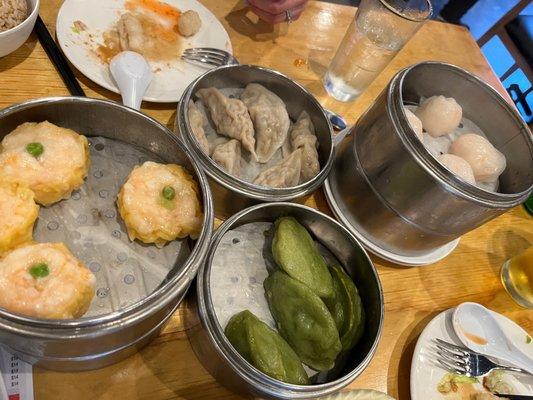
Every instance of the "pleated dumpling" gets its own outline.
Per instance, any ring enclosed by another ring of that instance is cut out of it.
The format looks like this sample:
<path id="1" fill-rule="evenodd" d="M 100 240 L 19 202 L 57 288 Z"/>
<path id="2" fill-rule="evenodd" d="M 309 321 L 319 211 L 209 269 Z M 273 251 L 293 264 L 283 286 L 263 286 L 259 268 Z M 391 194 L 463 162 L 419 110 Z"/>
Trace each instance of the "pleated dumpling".
<path id="1" fill-rule="evenodd" d="M 255 150 L 258 162 L 265 163 L 269 161 L 277 150 L 281 147 L 287 136 L 290 124 L 290 120 L 284 103 L 278 96 L 261 85 L 256 83 L 251 83 L 246 86 L 244 91 L 241 95 L 241 99 L 247 107 L 255 128 L 256 149 Z"/>
<path id="2" fill-rule="evenodd" d="M 325 304 L 309 287 L 280 271 L 277 271 L 264 280 L 264 286 L 270 310 L 278 328 L 279 333 L 290 345 L 303 362 L 318 371 L 326 371 L 333 368 L 336 359 L 341 350 L 341 344 L 338 331 L 334 320 Z"/>
<path id="3" fill-rule="evenodd" d="M 0 255 L 10 249 L 18 245 L 32 240 L 32 234 L 33 226 L 38 216 L 39 206 L 35 203 L 33 192 L 25 186 L 14 182 L 0 182 Z"/>
<path id="4" fill-rule="evenodd" d="M 232 175 L 239 178 L 241 171 L 241 145 L 239 141 L 235 139 L 233 139 L 221 144 L 217 145 L 214 149 L 212 155 L 212 159 L 219 165 L 227 172 Z"/>
<path id="5" fill-rule="evenodd" d="M 255 179 L 253 183 L 256 185 L 274 188 L 279 188 L 292 187 L 298 185 L 300 179 L 301 167 L 301 150 L 297 149 L 291 153 L 291 155 L 277 164 L 261 172 Z"/>
<path id="6" fill-rule="evenodd" d="M 272 378 L 288 383 L 304 385 L 309 383 L 308 377 L 298 356 L 285 340 L 275 331 L 249 311 L 245 310 L 231 317 L 225 329 L 225 334 L 236 350 L 249 362 L 255 367 Z"/>
<path id="7" fill-rule="evenodd" d="M 133 169 L 120 191 L 117 200 L 118 209 L 127 229 L 131 241 L 138 239 L 145 243 L 154 243 L 159 247 L 177 238 L 183 238 L 187 236 L 197 237 L 203 224 L 203 215 L 199 195 L 199 189 L 195 180 L 183 167 L 173 164 L 161 164 L 149 161 Z"/>
<path id="8" fill-rule="evenodd" d="M 255 142 L 253 124 L 250 118 L 247 107 L 241 100 L 227 97 L 214 87 L 197 90 L 196 94 L 207 108 L 219 134 L 235 139 L 240 141 L 245 150 L 251 153 L 253 158 L 255 158 Z"/>
<path id="9" fill-rule="evenodd" d="M 204 126 L 208 123 L 203 113 L 193 101 L 189 101 L 188 115 L 190 126 L 197 143 L 203 152 L 207 155 L 209 155 L 209 146 L 204 129 Z"/>
<path id="10" fill-rule="evenodd" d="M 77 133 L 72 130 L 60 127 L 46 121 L 39 123 L 25 123 L 20 125 L 13 131 L 4 137 L 0 145 L 0 180 L 18 182 L 28 186 L 34 193 L 36 202 L 46 206 L 69 197 L 71 192 L 81 186 L 88 172 L 90 162 L 88 141 L 86 137 Z"/>
<path id="11" fill-rule="evenodd" d="M 318 141 L 315 132 L 315 128 L 308 113 L 303 111 L 300 115 L 297 121 L 291 129 L 290 134 L 291 145 L 293 149 L 301 149 L 302 154 L 301 161 L 301 165 L 300 184 L 308 181 L 315 177 L 320 172 L 320 167 L 317 150 L 318 146 Z"/>

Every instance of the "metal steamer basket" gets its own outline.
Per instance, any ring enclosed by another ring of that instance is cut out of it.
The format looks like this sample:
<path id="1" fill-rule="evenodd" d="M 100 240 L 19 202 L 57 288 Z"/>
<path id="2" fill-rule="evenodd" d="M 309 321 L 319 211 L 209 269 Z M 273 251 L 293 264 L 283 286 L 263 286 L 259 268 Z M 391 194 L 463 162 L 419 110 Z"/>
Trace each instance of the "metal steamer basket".
<path id="1" fill-rule="evenodd" d="M 187 298 L 191 303 L 187 308 L 187 325 L 192 327 L 187 332 L 194 351 L 206 369 L 223 385 L 236 392 L 265 398 L 282 399 L 304 399 L 321 397 L 335 392 L 349 384 L 366 368 L 375 353 L 381 334 L 383 323 L 384 307 L 382 287 L 376 271 L 370 259 L 355 237 L 343 226 L 328 216 L 308 207 L 293 203 L 261 203 L 241 211 L 223 223 L 213 237 L 206 261 L 199 271 L 196 282 L 196 295 Z M 345 357 L 346 363 L 337 367 L 320 379 L 320 383 L 309 385 L 297 385 L 285 383 L 269 377 L 252 366 L 236 351 L 227 339 L 215 313 L 210 285 L 211 269 L 215 253 L 225 233 L 242 225 L 254 222 L 274 222 L 278 217 L 292 215 L 309 230 L 316 239 L 334 255 L 357 285 L 366 314 L 365 332 L 361 340 Z"/>
<path id="2" fill-rule="evenodd" d="M 180 132 L 181 136 L 195 159 L 207 173 L 215 204 L 215 216 L 225 218 L 247 207 L 260 202 L 301 201 L 321 186 L 330 171 L 333 158 L 332 133 L 332 126 L 322 107 L 314 97 L 303 87 L 281 73 L 263 67 L 248 65 L 235 65 L 222 67 L 207 72 L 190 85 L 184 93 L 178 106 L 175 128 L 176 132 Z M 212 87 L 221 89 L 243 87 L 252 82 L 261 84 L 279 96 L 285 104 L 291 120 L 295 121 L 303 110 L 309 114 L 315 127 L 319 145 L 318 152 L 321 169 L 318 175 L 309 181 L 290 188 L 267 188 L 258 186 L 229 175 L 199 148 L 190 127 L 187 113 L 189 100 L 194 99 L 194 95 L 198 89 Z"/>
<path id="3" fill-rule="evenodd" d="M 96 277 L 98 289 L 87 314 L 83 318 L 68 320 L 48 320 L 22 316 L 0 308 L 0 343 L 27 361 L 46 368 L 71 371 L 98 368 L 115 362 L 133 353 L 155 336 L 179 305 L 207 252 L 213 226 L 213 204 L 206 177 L 190 153 L 174 135 L 163 126 L 144 114 L 110 101 L 74 97 L 33 100 L 0 111 L 0 139 L 23 122 L 38 122 L 46 120 L 86 135 L 91 143 L 91 169 L 84 185 L 73 193 L 71 198 L 41 209 L 33 238 L 38 241 L 63 242 L 89 267 Z M 116 194 L 133 167 L 147 160 L 179 164 L 186 168 L 198 182 L 204 215 L 204 224 L 196 242 L 187 239 L 173 241 L 161 249 L 129 240 L 115 206 Z"/>
<path id="4" fill-rule="evenodd" d="M 329 203 L 337 216 L 374 246 L 393 254 L 408 257 L 415 257 L 435 250 L 525 201 L 533 189 L 533 145 L 532 134 L 515 109 L 491 87 L 468 72 L 458 67 L 438 62 L 423 62 L 400 71 L 347 135 L 338 143 L 331 173 L 326 182 Z M 417 104 L 420 98 L 439 94 L 455 98 L 462 107 L 464 116 L 477 124 L 491 142 L 507 158 L 507 167 L 499 179 L 499 192 L 491 192 L 469 184 L 457 177 L 437 161 L 417 138 L 408 123 L 402 104 Z"/>

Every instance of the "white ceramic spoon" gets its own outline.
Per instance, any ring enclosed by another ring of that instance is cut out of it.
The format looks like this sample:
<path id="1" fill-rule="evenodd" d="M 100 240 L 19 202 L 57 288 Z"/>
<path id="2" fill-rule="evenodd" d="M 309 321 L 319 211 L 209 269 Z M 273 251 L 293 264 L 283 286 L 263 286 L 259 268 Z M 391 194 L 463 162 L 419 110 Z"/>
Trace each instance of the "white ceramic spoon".
<path id="1" fill-rule="evenodd" d="M 471 350 L 485 355 L 494 357 L 523 369 L 533 374 L 533 360 L 516 347 L 505 334 L 488 309 L 479 304 L 467 302 L 458 306 L 455 310 L 452 317 L 452 322 L 455 332 L 463 344 Z"/>
<path id="2" fill-rule="evenodd" d="M 124 105 L 139 110 L 144 95 L 152 80 L 153 76 L 149 65 L 143 56 L 138 53 L 130 51 L 123 51 L 115 56 L 110 62 L 109 66 L 111 74 L 115 81 L 120 91 Z"/>

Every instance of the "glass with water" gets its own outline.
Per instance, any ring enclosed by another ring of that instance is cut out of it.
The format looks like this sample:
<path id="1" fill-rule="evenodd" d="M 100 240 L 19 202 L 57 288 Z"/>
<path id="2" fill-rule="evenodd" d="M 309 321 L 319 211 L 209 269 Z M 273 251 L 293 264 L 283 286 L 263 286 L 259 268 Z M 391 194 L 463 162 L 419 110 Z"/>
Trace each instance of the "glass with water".
<path id="1" fill-rule="evenodd" d="M 352 101 L 358 97 L 430 16 L 432 11 L 430 0 L 362 0 L 353 21 L 350 25 L 340 46 L 324 77 L 324 86 L 330 95 L 341 101 Z"/>

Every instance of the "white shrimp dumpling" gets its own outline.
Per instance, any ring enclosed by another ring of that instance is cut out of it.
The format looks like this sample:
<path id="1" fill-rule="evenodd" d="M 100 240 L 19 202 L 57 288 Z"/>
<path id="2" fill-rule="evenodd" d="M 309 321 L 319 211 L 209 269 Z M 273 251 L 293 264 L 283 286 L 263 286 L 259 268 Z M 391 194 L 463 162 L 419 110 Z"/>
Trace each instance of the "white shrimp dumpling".
<path id="1" fill-rule="evenodd" d="M 433 96 L 424 100 L 414 113 L 419 118 L 422 123 L 424 130 L 434 137 L 436 137 L 448 134 L 452 132 L 458 127 L 461 122 L 462 116 L 462 107 L 458 104 L 454 98 L 447 98 L 441 95 L 437 96 Z"/>
<path id="2" fill-rule="evenodd" d="M 462 158 L 452 154 L 444 154 L 438 157 L 438 159 L 445 167 L 451 171 L 456 175 L 465 181 L 473 185 L 477 184 L 476 183 L 473 171 L 469 163 Z"/>
<path id="3" fill-rule="evenodd" d="M 411 111 L 408 108 L 404 107 L 404 111 L 406 115 L 408 121 L 415 134 L 420 141 L 424 140 L 423 139 L 423 127 L 422 123 L 418 117 Z"/>
<path id="4" fill-rule="evenodd" d="M 495 181 L 506 168 L 506 157 L 494 147 L 488 140 L 481 136 L 473 133 L 466 133 L 457 138 L 450 147 L 449 152 L 464 159 L 470 164 L 477 182 Z"/>

